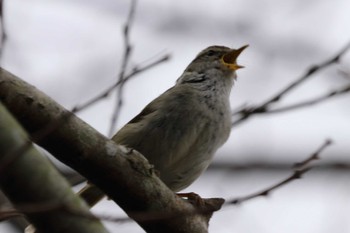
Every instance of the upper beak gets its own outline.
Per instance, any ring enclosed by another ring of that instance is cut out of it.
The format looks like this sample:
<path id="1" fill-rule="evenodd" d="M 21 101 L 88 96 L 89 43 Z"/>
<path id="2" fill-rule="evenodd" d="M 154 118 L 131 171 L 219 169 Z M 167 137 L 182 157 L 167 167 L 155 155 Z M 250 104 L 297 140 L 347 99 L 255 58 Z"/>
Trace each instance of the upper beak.
<path id="1" fill-rule="evenodd" d="M 222 61 L 224 64 L 225 65 L 232 70 L 234 70 L 234 71 L 241 68 L 244 68 L 244 66 L 238 65 L 236 62 L 236 61 L 238 57 L 244 49 L 245 49 L 250 45 L 245 45 L 240 48 L 236 50 L 237 49 L 233 49 L 229 52 L 224 55 L 223 54 Z"/>

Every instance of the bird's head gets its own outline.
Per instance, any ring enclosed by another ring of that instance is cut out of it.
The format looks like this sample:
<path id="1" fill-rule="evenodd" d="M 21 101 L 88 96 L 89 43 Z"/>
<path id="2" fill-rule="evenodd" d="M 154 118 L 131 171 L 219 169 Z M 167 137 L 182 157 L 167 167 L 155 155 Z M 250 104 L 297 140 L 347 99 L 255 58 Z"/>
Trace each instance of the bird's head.
<path id="1" fill-rule="evenodd" d="M 237 59 L 243 50 L 249 46 L 245 45 L 238 49 L 233 49 L 223 46 L 211 46 L 205 49 L 199 53 L 186 69 L 185 71 L 189 72 L 193 72 L 203 73 L 205 70 L 214 69 L 212 68 L 221 70 L 226 73 L 231 73 L 239 69 L 245 67 L 237 64 Z"/>

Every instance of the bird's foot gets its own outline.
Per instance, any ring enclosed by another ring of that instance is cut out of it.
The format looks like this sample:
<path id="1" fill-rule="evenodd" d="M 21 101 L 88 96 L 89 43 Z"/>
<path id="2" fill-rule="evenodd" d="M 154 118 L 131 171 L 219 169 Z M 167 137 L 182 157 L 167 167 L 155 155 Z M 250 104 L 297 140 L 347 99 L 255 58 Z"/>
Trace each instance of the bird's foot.
<path id="1" fill-rule="evenodd" d="M 206 204 L 205 203 L 201 196 L 196 193 L 192 192 L 188 192 L 190 193 L 177 193 L 176 195 L 180 197 L 181 198 L 187 199 L 190 203 L 197 207 L 202 207 Z"/>

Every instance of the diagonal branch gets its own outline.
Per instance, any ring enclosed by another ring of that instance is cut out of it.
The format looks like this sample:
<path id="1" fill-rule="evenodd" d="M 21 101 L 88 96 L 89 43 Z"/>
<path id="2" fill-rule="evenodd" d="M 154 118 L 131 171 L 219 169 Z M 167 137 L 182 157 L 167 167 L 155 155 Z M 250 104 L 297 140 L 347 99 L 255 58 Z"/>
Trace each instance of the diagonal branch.
<path id="1" fill-rule="evenodd" d="M 167 54 L 166 54 L 157 59 L 154 60 L 143 66 L 134 66 L 128 74 L 127 70 L 131 55 L 132 47 L 130 41 L 130 31 L 134 18 L 137 0 L 132 0 L 131 5 L 126 22 L 123 28 L 124 48 L 123 56 L 119 74 L 118 75 L 118 81 L 91 99 L 84 103 L 76 106 L 72 110 L 73 113 L 76 113 L 82 110 L 91 106 L 96 103 L 102 99 L 106 98 L 117 88 L 116 104 L 112 114 L 111 122 L 109 132 L 110 137 L 114 133 L 117 120 L 121 108 L 123 104 L 123 91 L 125 83 L 139 74 L 152 68 L 168 60 L 171 57 Z"/>
<path id="2" fill-rule="evenodd" d="M 314 105 L 331 99 L 332 98 L 340 96 L 346 94 L 350 93 L 350 85 L 344 87 L 330 92 L 315 98 L 298 103 L 289 105 L 290 106 L 286 106 L 274 109 L 271 109 L 263 113 L 265 114 L 269 114 L 280 113 L 297 109 Z"/>
<path id="3" fill-rule="evenodd" d="M 104 98 L 108 97 L 113 91 L 113 90 L 124 82 L 131 79 L 144 72 L 168 60 L 169 60 L 170 56 L 166 54 L 158 59 L 144 66 L 140 67 L 134 67 L 131 72 L 124 77 L 123 81 L 118 81 L 114 84 L 111 86 L 107 88 L 99 94 L 94 97 L 85 103 L 76 106 L 71 110 L 74 114 L 85 109 L 91 106 L 99 101 Z"/>
<path id="4" fill-rule="evenodd" d="M 311 169 L 310 165 L 312 161 L 319 159 L 319 154 L 327 147 L 332 144 L 332 140 L 326 140 L 319 148 L 306 159 L 303 161 L 299 163 L 295 164 L 293 173 L 290 176 L 283 180 L 261 191 L 242 197 L 235 198 L 226 202 L 227 205 L 234 204 L 232 205 L 237 205 L 260 196 L 267 196 L 273 191 L 289 183 L 294 180 L 299 179 L 307 172 Z"/>
<path id="5" fill-rule="evenodd" d="M 232 122 L 232 127 L 236 126 L 243 122 L 249 118 L 253 115 L 258 114 L 265 113 L 269 111 L 271 106 L 282 99 L 291 91 L 302 84 L 316 73 L 321 71 L 326 68 L 334 64 L 339 62 L 344 54 L 350 49 L 350 42 L 345 46 L 337 53 L 332 57 L 325 61 L 317 65 L 312 66 L 300 77 L 283 89 L 275 94 L 274 96 L 267 100 L 263 103 L 255 107 L 244 108 L 233 113 L 233 116 L 241 116 L 236 120 Z"/>
<path id="6" fill-rule="evenodd" d="M 259 107 L 264 108 L 265 108 L 274 103 L 281 100 L 286 94 L 307 80 L 314 74 L 334 64 L 339 62 L 341 58 L 350 48 L 350 43 L 349 43 L 343 48 L 334 56 L 320 64 L 312 66 L 298 79 L 292 83 L 284 89 L 283 89 L 270 99 L 268 100 Z"/>
<path id="7" fill-rule="evenodd" d="M 85 232 L 107 232 L 96 218 L 93 222 L 83 216 L 76 216 L 64 211 L 62 207 L 76 210 L 87 216 L 91 214 L 87 205 L 73 193 L 69 184 L 58 172 L 51 164 L 48 159 L 44 157 L 35 148 L 32 144 L 28 145 L 29 137 L 0 102 L 0 165 L 5 158 L 6 162 L 6 167 L 2 167 L 0 178 L 0 187 L 19 211 L 21 211 L 20 206 L 27 203 L 41 207 L 41 213 L 26 213 L 27 216 L 40 232 L 70 232 L 74 233 Z M 4 213 L 0 212 L 0 218 L 4 219 L 14 217 L 16 213 Z M 9 156 L 16 157 L 8 162 Z"/>
<path id="8" fill-rule="evenodd" d="M 123 147 L 116 145 L 113 141 L 106 138 L 77 117 L 71 114 L 68 120 L 64 122 L 44 139 L 39 144 L 64 163 L 73 168 L 101 189 L 113 200 L 132 218 L 143 228 L 148 232 L 156 233 L 161 232 L 184 232 L 204 233 L 208 231 L 208 222 L 213 212 L 220 208 L 215 208 L 209 212 L 192 215 L 183 215 L 179 213 L 197 211 L 194 206 L 178 197 L 159 179 L 152 167 L 142 155 L 133 150 L 127 150 Z M 59 120 L 67 114 L 66 110 L 51 99 L 30 85 L 4 70 L 0 68 L 0 99 L 30 134 L 45 126 L 54 120 Z M 149 213 L 161 213 L 172 218 L 149 220 L 144 218 Z"/>

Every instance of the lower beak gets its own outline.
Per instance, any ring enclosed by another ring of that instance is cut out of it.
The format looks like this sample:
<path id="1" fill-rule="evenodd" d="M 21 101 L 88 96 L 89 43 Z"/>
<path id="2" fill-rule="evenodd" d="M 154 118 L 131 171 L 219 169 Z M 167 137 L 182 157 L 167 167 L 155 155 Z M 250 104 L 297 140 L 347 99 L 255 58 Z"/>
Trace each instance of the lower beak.
<path id="1" fill-rule="evenodd" d="M 221 60 L 222 60 L 223 64 L 227 66 L 230 69 L 234 71 L 241 68 L 244 68 L 244 66 L 238 65 L 236 62 L 236 61 L 238 57 L 241 53 L 242 51 L 248 47 L 248 45 L 245 45 L 240 48 L 236 50 L 234 49 L 233 49 L 229 52 L 224 55 L 223 56 Z"/>

